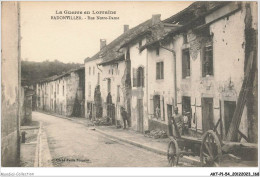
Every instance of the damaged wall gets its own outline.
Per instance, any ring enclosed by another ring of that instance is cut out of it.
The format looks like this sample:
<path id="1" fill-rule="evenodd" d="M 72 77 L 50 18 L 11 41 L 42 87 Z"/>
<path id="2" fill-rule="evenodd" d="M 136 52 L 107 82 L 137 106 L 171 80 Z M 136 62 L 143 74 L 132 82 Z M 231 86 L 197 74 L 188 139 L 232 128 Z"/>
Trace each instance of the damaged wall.
<path id="1" fill-rule="evenodd" d="M 165 131 L 169 133 L 166 125 L 168 125 L 169 118 L 168 116 L 168 112 L 171 112 L 167 108 L 168 104 L 173 110 L 174 101 L 174 80 L 173 78 L 174 74 L 173 63 L 174 61 L 172 52 L 169 51 L 162 48 L 160 48 L 159 53 L 159 55 L 156 54 L 156 48 L 150 48 L 152 49 L 148 49 L 148 69 L 149 67 L 148 76 L 148 99 L 149 121 L 153 121 L 149 123 L 149 128 L 150 130 L 163 127 Z M 154 107 L 155 107 L 153 98 L 155 94 L 160 96 L 160 114 L 161 118 L 157 119 L 154 114 Z M 159 62 L 163 62 L 164 67 L 164 78 L 162 79 L 156 79 L 156 63 Z M 174 47 L 171 45 L 173 44 L 169 43 L 164 45 L 164 47 L 171 49 Z M 181 41 L 174 41 L 177 43 L 183 42 Z M 174 111 L 172 110 L 171 110 L 172 113 Z"/>
<path id="2" fill-rule="evenodd" d="M 19 125 L 20 127 L 19 118 L 20 120 L 19 111 L 19 99 L 20 81 L 21 77 L 20 73 L 19 48 L 19 30 L 18 32 L 19 25 L 18 20 L 19 6 L 18 2 L 2 2 L 2 37 L 1 41 L 2 47 L 2 86 L 2 99 L 1 106 L 2 104 L 1 121 L 1 166 L 6 167 L 19 166 L 20 149 L 19 136 Z"/>
<path id="3" fill-rule="evenodd" d="M 194 119 L 194 113 L 196 109 L 197 122 L 192 120 L 192 128 L 202 130 L 202 104 L 201 102 L 202 98 L 213 98 L 213 112 L 214 118 L 213 122 L 215 125 L 221 116 L 222 118 L 223 134 L 226 134 L 225 130 L 224 109 L 224 101 L 232 101 L 236 102 L 239 94 L 244 77 L 245 47 L 245 33 L 244 35 L 245 25 L 244 21 L 245 17 L 245 11 L 241 10 L 233 13 L 227 16 L 217 20 L 213 23 L 209 25 L 210 33 L 212 36 L 213 58 L 213 75 L 209 75 L 205 77 L 202 76 L 202 59 L 204 54 L 203 47 L 210 41 L 206 35 L 205 39 L 200 33 L 189 30 L 188 33 L 188 44 L 183 44 L 183 38 L 180 34 L 174 37 L 174 49 L 176 53 L 177 63 L 177 83 L 178 105 L 180 112 L 182 107 L 182 96 L 189 96 L 191 99 L 192 111 L 193 115 L 192 119 Z M 189 48 L 190 54 L 190 77 L 182 78 L 182 49 Z M 246 135 L 248 135 L 247 115 L 247 109 L 245 108 L 242 117 L 240 131 Z M 217 13 L 223 13 L 225 10 L 219 9 Z"/>
<path id="4" fill-rule="evenodd" d="M 78 97 L 77 92 L 79 84 L 79 75 L 77 73 L 73 72 L 72 72 L 69 77 L 66 78 L 66 116 L 73 116 L 73 111 L 76 100 L 76 98 L 79 99 L 79 95 Z"/>
<path id="5" fill-rule="evenodd" d="M 132 88 L 131 95 L 132 93 L 131 102 L 131 112 L 132 128 L 136 131 L 143 132 L 148 129 L 148 112 L 147 93 L 149 85 L 147 83 L 148 77 L 147 79 L 148 74 L 147 67 L 147 50 L 143 50 L 141 53 L 139 50 L 139 41 L 137 41 L 137 43 L 131 45 L 130 48 L 131 69 L 131 74 Z M 141 67 L 144 69 L 144 87 L 140 87 L 134 86 L 134 78 L 137 79 L 137 76 L 138 68 Z M 142 45 L 145 45 L 146 41 L 146 39 L 142 39 Z M 138 115 L 141 114 L 143 115 Z"/>
<path id="6" fill-rule="evenodd" d="M 115 106 L 115 119 L 122 123 L 122 120 L 120 112 L 120 108 L 121 106 L 125 106 L 124 93 L 125 70 L 126 66 L 124 60 L 120 62 L 108 65 L 102 66 L 102 74 L 100 83 L 101 85 L 101 95 L 103 102 L 103 117 L 108 115 L 107 111 L 106 102 L 108 94 L 108 79 L 110 79 L 111 83 L 111 87 L 110 91 L 112 99 L 112 102 Z"/>
<path id="7" fill-rule="evenodd" d="M 100 66 L 99 67 L 96 65 L 102 61 L 101 59 L 95 59 L 97 60 L 89 61 L 85 61 L 85 117 L 88 118 L 89 118 L 88 115 L 89 110 L 88 109 L 88 103 L 94 104 L 94 95 L 95 89 L 97 85 L 102 83 L 103 82 L 101 77 L 103 73 L 103 71 L 99 68 L 103 68 Z M 94 69 L 94 73 L 93 71 Z M 90 70 L 92 71 L 89 71 Z M 101 93 L 102 95 L 102 92 Z"/>

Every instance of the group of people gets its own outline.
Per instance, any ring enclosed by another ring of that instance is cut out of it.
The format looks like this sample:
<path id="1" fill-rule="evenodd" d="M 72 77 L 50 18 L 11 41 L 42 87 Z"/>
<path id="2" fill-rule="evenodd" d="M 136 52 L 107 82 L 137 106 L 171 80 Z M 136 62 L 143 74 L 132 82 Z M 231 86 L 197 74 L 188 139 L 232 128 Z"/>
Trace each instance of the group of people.
<path id="1" fill-rule="evenodd" d="M 171 121 L 172 125 L 174 120 L 176 124 L 179 132 L 181 135 L 188 134 L 188 130 L 190 125 L 190 112 L 184 112 L 184 114 L 183 115 L 179 114 L 178 109 L 178 107 L 175 107 L 174 110 L 174 114 L 172 118 L 171 117 Z"/>
<path id="2" fill-rule="evenodd" d="M 188 130 L 190 126 L 190 112 L 184 112 L 184 114 L 183 115 L 179 114 L 178 109 L 178 107 L 175 107 L 174 110 L 174 114 L 171 119 L 171 123 L 173 124 L 173 118 L 181 135 L 188 134 Z M 128 115 L 126 109 L 123 107 L 121 107 L 120 112 L 121 112 L 121 116 L 123 120 L 124 128 L 125 129 L 126 129 L 128 125 L 129 128 L 129 124 Z"/>

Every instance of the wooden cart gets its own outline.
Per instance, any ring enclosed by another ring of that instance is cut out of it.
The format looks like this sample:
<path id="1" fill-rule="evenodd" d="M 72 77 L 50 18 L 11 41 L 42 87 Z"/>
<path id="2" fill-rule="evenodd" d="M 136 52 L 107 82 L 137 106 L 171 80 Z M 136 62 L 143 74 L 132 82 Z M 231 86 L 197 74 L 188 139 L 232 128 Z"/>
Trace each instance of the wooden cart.
<path id="1" fill-rule="evenodd" d="M 220 137 L 214 130 L 209 130 L 203 134 L 202 138 L 196 138 L 187 136 L 183 136 L 176 138 L 170 137 L 171 140 L 168 145 L 167 158 L 170 166 L 177 166 L 178 164 L 179 158 L 185 155 L 188 156 L 200 156 L 200 162 L 201 166 L 209 166 L 207 167 L 213 166 L 217 167 L 222 165 L 222 158 L 224 154 L 230 154 L 234 153 L 237 156 L 241 155 L 245 155 L 249 153 L 257 155 L 257 148 L 258 148 L 257 144 L 250 143 L 232 142 L 222 141 Z M 251 158 L 248 156 L 249 160 Z"/>

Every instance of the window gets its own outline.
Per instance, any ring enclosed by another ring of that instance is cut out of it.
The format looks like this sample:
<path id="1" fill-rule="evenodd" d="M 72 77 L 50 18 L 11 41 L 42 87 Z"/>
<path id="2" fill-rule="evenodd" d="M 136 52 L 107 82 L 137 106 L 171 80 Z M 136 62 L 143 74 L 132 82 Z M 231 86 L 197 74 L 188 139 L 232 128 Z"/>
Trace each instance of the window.
<path id="1" fill-rule="evenodd" d="M 189 49 L 184 49 L 182 52 L 182 78 L 186 78 L 186 77 L 190 76 L 190 56 Z"/>
<path id="2" fill-rule="evenodd" d="M 91 75 L 91 67 L 89 67 L 89 75 Z"/>
<path id="3" fill-rule="evenodd" d="M 141 39 L 139 42 L 139 53 L 141 53 L 142 41 Z"/>
<path id="4" fill-rule="evenodd" d="M 183 35 L 183 44 L 187 44 L 188 42 L 187 38 L 187 34 L 185 32 Z"/>
<path id="5" fill-rule="evenodd" d="M 88 96 L 91 97 L 91 84 L 89 84 Z"/>
<path id="6" fill-rule="evenodd" d="M 144 87 L 144 71 L 143 67 L 139 67 L 137 71 L 137 87 Z"/>
<path id="7" fill-rule="evenodd" d="M 130 49 L 128 47 L 126 54 L 126 60 L 130 60 Z"/>
<path id="8" fill-rule="evenodd" d="M 164 79 L 164 63 L 162 62 L 157 62 L 156 65 L 156 78 L 157 80 L 162 79 Z"/>
<path id="9" fill-rule="evenodd" d="M 156 55 L 159 56 L 160 54 L 160 48 L 158 46 L 156 49 Z"/>
<path id="10" fill-rule="evenodd" d="M 204 56 L 202 58 L 202 77 L 204 77 L 208 75 L 213 75 L 213 49 L 212 45 L 209 45 L 205 47 L 203 52 Z"/>
<path id="11" fill-rule="evenodd" d="M 100 83 L 100 73 L 98 73 L 98 86 Z"/>
<path id="12" fill-rule="evenodd" d="M 140 40 L 139 43 L 139 50 L 142 46 L 142 40 Z"/>
<path id="13" fill-rule="evenodd" d="M 107 84 L 108 84 L 107 87 L 108 91 L 107 89 L 108 93 L 111 92 L 111 79 L 106 80 L 108 81 Z"/>
<path id="14" fill-rule="evenodd" d="M 57 84 L 57 94 L 59 94 L 59 84 Z"/>
<path id="15" fill-rule="evenodd" d="M 154 112 L 154 117 L 158 119 L 161 117 L 160 101 L 160 95 L 154 95 L 153 98 Z"/>
<path id="16" fill-rule="evenodd" d="M 93 76 L 95 73 L 95 67 L 93 65 Z"/>
<path id="17" fill-rule="evenodd" d="M 120 102 L 120 85 L 117 85 L 117 102 Z"/>

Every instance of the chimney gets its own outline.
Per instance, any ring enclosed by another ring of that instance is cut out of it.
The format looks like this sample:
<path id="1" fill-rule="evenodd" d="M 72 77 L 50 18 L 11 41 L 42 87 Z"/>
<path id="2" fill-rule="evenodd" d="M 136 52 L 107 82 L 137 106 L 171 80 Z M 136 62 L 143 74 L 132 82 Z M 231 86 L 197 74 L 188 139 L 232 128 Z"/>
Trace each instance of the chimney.
<path id="1" fill-rule="evenodd" d="M 161 14 L 156 14 L 152 15 L 152 25 L 154 25 L 160 22 L 161 20 L 160 21 Z"/>
<path id="2" fill-rule="evenodd" d="M 106 39 L 100 39 L 100 50 L 106 46 Z"/>
<path id="3" fill-rule="evenodd" d="M 129 30 L 129 25 L 124 25 L 124 33 Z"/>

